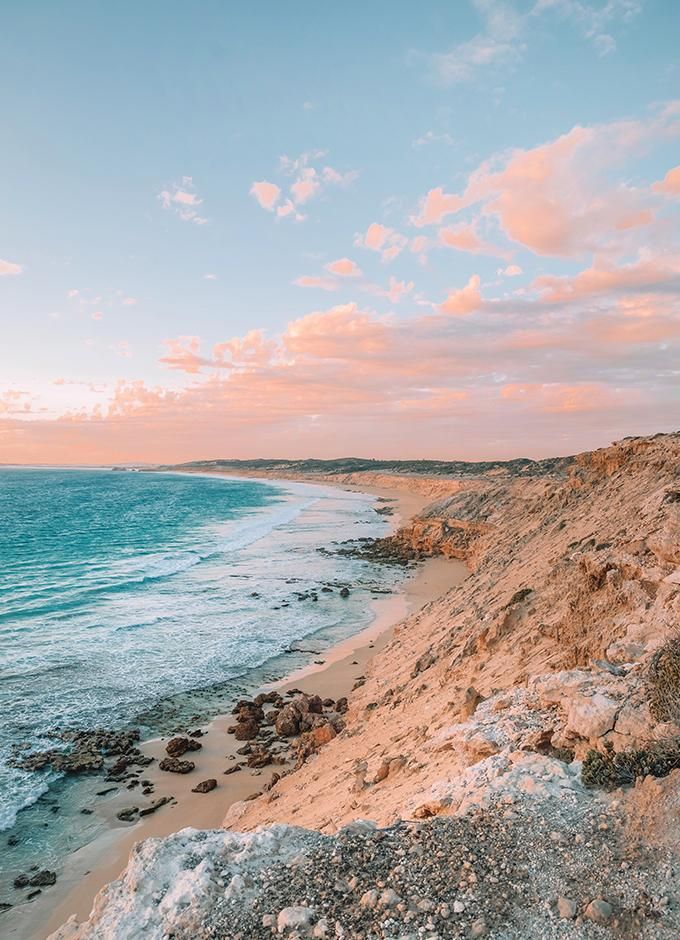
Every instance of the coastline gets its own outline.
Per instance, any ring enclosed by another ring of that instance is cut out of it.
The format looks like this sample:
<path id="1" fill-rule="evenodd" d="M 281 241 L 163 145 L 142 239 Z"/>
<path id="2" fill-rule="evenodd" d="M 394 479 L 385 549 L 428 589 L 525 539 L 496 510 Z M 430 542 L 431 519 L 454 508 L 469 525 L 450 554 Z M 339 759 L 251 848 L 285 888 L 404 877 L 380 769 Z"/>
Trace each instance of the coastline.
<path id="1" fill-rule="evenodd" d="M 125 865 L 132 846 L 142 839 L 165 836 L 189 826 L 196 828 L 220 828 L 229 806 L 257 792 L 270 776 L 267 771 L 247 770 L 225 776 L 224 769 L 229 759 L 235 759 L 238 743 L 225 731 L 233 721 L 232 715 L 219 715 L 205 727 L 201 750 L 195 754 L 196 771 L 186 776 L 159 772 L 155 763 L 144 773 L 154 784 L 153 800 L 166 796 L 175 799 L 157 813 L 131 825 L 119 822 L 116 817 L 121 808 L 135 802 L 135 795 L 126 791 L 102 802 L 98 809 L 107 824 L 107 831 L 68 857 L 68 872 L 61 872 L 58 883 L 40 901 L 51 903 L 47 920 L 40 904 L 23 905 L 5 917 L 9 937 L 43 939 L 75 914 L 79 921 L 87 918 L 97 892 L 108 882 L 115 880 Z M 372 599 L 373 621 L 367 628 L 320 653 L 321 660 L 296 670 L 270 686 L 282 692 L 294 687 L 306 692 L 334 698 L 349 694 L 356 679 L 363 674 L 365 665 L 391 640 L 394 626 L 405 617 L 441 595 L 464 578 L 467 571 L 462 563 L 434 557 L 426 561 L 404 581 L 397 594 Z M 431 497 L 391 487 L 366 485 L 337 482 L 336 486 L 393 501 L 392 531 L 416 514 L 431 501 Z M 142 743 L 141 748 L 146 755 L 158 758 L 164 755 L 165 739 L 157 738 Z M 218 780 L 218 787 L 207 795 L 190 792 L 198 782 L 211 777 Z"/>

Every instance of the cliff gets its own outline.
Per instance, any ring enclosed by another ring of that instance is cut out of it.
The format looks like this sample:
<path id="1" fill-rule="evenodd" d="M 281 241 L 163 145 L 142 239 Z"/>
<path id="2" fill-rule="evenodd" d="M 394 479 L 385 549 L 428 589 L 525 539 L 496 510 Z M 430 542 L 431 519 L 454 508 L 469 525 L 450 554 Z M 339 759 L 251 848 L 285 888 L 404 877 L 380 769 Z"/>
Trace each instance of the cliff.
<path id="1" fill-rule="evenodd" d="M 436 501 L 390 540 L 390 551 L 463 558 L 472 571 L 464 583 L 401 623 L 352 696 L 344 731 L 258 799 L 233 805 L 224 821 L 250 849 L 257 827 L 285 823 L 297 860 L 286 869 L 290 885 L 296 884 L 302 857 L 323 858 L 343 900 L 331 903 L 328 884 L 297 887 L 301 921 L 296 925 L 276 920 L 243 921 L 241 936 L 438 937 L 673 937 L 680 928 L 680 890 L 673 876 L 680 839 L 679 797 L 680 643 L 674 640 L 680 621 L 680 434 L 626 440 L 533 474 L 489 473 L 453 480 L 422 480 Z M 190 931 L 177 915 L 146 912 L 149 936 L 222 936 L 206 904 L 193 900 Z M 98 924 L 135 904 L 130 872 L 100 900 L 90 923 L 59 936 L 99 937 Z M 271 882 L 252 876 L 244 891 L 257 912 L 272 910 L 290 894 L 273 892 Z M 162 879 L 163 866 L 180 851 L 175 838 L 145 849 L 146 879 Z M 246 877 L 220 847 L 212 862 L 231 877 Z M 355 859 L 358 819 L 369 819 L 382 828 L 363 831 L 363 861 Z M 429 851 L 449 860 L 450 879 L 433 872 Z M 230 923 L 219 888 L 220 897 L 222 925 Z M 427 860 L 414 847 L 428 843 Z M 346 861 L 353 858 L 354 888 Z M 421 868 L 411 864 L 414 850 Z"/>

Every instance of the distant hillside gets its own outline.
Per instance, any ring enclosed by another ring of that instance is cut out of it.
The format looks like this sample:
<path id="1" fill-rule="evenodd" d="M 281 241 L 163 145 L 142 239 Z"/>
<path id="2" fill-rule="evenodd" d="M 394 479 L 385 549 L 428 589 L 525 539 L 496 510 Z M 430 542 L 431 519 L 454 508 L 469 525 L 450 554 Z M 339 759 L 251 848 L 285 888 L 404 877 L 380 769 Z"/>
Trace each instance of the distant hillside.
<path id="1" fill-rule="evenodd" d="M 277 472 L 287 475 L 293 474 L 338 475 L 372 472 L 412 475 L 459 477 L 477 476 L 491 472 L 506 473 L 510 475 L 540 475 L 565 472 L 573 462 L 573 457 L 549 458 L 537 461 L 526 458 L 521 458 L 505 461 L 498 460 L 473 462 L 461 461 L 405 460 L 375 460 L 351 457 L 330 460 L 310 459 L 299 460 L 269 459 L 235 460 L 223 459 L 203 460 L 162 467 L 167 470 L 201 471 L 216 470 L 222 472 L 271 474 Z"/>

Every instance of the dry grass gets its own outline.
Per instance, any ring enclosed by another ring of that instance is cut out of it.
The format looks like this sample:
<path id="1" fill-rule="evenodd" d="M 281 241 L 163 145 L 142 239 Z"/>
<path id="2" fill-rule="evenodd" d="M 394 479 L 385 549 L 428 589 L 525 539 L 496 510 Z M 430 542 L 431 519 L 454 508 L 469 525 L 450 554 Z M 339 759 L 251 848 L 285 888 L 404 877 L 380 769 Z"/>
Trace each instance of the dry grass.
<path id="1" fill-rule="evenodd" d="M 677 630 L 654 655 L 649 668 L 647 680 L 648 698 L 651 714 L 657 721 L 670 722 L 680 725 L 680 630 Z"/>

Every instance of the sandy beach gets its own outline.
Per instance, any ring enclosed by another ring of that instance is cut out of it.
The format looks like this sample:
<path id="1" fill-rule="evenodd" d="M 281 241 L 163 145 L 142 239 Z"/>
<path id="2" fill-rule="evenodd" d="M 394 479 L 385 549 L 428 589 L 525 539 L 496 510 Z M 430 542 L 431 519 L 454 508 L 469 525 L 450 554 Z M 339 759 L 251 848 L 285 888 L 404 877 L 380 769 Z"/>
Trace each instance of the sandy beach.
<path id="1" fill-rule="evenodd" d="M 80 921 L 88 916 L 96 893 L 107 883 L 115 879 L 124 867 L 133 844 L 142 839 L 165 836 L 186 827 L 219 828 L 230 805 L 258 792 L 271 777 L 272 769 L 255 770 L 244 767 L 237 773 L 224 774 L 237 758 L 238 741 L 226 732 L 234 717 L 224 714 L 203 728 L 202 749 L 189 755 L 197 767 L 188 775 L 161 773 L 156 762 L 164 756 L 166 739 L 158 738 L 141 744 L 143 752 L 156 759 L 141 776 L 153 784 L 153 801 L 167 796 L 173 800 L 150 816 L 132 823 L 119 822 L 117 815 L 122 809 L 139 803 L 139 796 L 125 788 L 97 802 L 95 809 L 107 826 L 105 833 L 67 858 L 56 885 L 31 904 L 22 905 L 4 917 L 8 937 L 42 940 L 74 914 Z M 374 618 L 369 628 L 320 653 L 318 661 L 291 674 L 274 686 L 284 694 L 290 688 L 335 699 L 348 694 L 372 657 L 390 641 L 395 624 L 465 579 L 467 568 L 461 563 L 435 557 L 424 562 L 408 576 L 399 592 L 371 600 Z M 362 485 L 356 486 L 343 484 L 343 488 L 358 490 L 393 502 L 392 531 L 419 512 L 432 497 L 385 486 Z M 198 782 L 212 778 L 217 780 L 218 786 L 208 794 L 191 792 Z"/>

